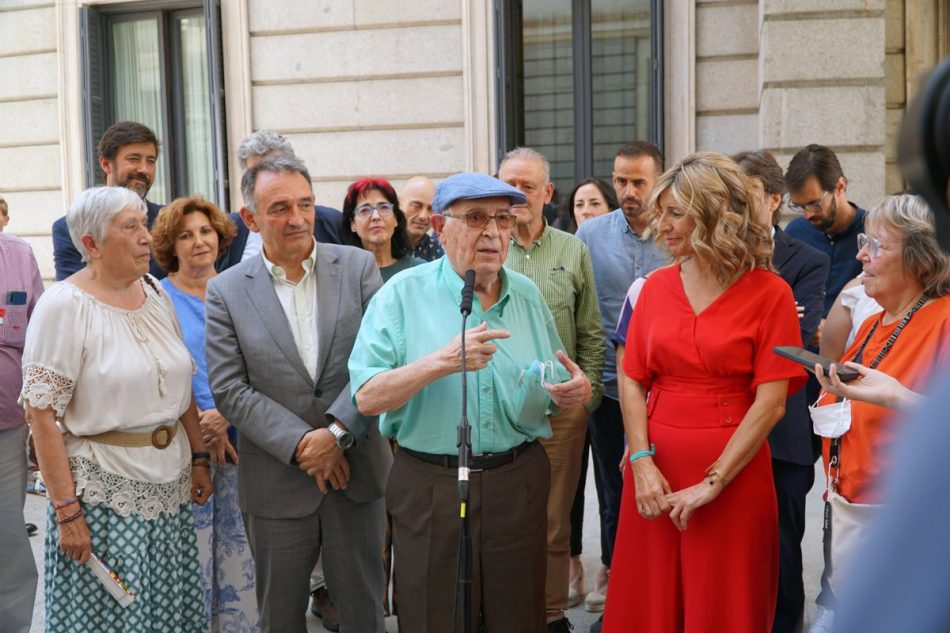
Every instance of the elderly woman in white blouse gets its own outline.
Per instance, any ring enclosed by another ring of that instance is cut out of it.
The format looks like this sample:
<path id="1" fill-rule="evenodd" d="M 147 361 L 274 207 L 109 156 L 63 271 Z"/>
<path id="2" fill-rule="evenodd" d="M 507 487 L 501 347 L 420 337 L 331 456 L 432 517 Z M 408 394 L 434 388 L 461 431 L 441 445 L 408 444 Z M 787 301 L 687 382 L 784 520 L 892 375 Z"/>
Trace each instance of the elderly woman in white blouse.
<path id="1" fill-rule="evenodd" d="M 208 456 L 200 433 L 191 388 L 193 366 L 168 297 L 148 274 L 151 242 L 143 200 L 129 189 L 100 187 L 82 192 L 68 211 L 69 233 L 87 265 L 84 269 L 48 289 L 35 308 L 28 332 L 23 357 L 24 378 L 22 396 L 49 498 L 45 569 L 46 631 L 130 631 L 205 631 L 207 626 L 202 598 L 191 503 L 204 504 L 212 491 Z M 124 608 L 106 590 L 86 563 L 94 555 L 108 564 L 136 599 Z"/>

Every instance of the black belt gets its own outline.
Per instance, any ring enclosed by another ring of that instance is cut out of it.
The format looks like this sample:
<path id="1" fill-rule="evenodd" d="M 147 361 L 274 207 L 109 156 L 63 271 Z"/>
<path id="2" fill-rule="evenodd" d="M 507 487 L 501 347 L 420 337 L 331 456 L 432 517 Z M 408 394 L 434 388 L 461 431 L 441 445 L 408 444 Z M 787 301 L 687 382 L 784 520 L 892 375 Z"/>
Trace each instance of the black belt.
<path id="1" fill-rule="evenodd" d="M 470 468 L 472 472 L 491 469 L 512 463 L 519 457 L 535 445 L 535 441 L 528 441 L 503 453 L 489 453 L 477 456 L 472 456 Z M 447 468 L 458 468 L 458 455 L 449 455 L 433 454 L 416 451 L 400 446 L 398 450 L 421 461 L 438 465 Z"/>

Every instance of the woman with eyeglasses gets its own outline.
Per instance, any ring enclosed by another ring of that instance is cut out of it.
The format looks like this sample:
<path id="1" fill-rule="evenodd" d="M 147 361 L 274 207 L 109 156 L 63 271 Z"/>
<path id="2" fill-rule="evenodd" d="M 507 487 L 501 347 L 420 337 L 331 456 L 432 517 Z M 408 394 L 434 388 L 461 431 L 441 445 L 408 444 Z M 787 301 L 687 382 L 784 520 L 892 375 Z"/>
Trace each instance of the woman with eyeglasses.
<path id="1" fill-rule="evenodd" d="M 425 262 L 411 255 L 412 248 L 407 232 L 407 221 L 404 213 L 399 207 L 397 194 L 389 182 L 381 178 L 364 178 L 354 182 L 349 186 L 344 200 L 341 236 L 343 244 L 360 247 L 373 253 L 380 270 L 384 283 L 397 273 Z"/>
<path id="2" fill-rule="evenodd" d="M 847 554 L 864 539 L 871 519 L 878 514 L 882 500 L 882 486 L 888 473 L 892 444 L 902 427 L 896 412 L 916 402 L 936 369 L 950 360 L 950 260 L 937 244 L 933 215 L 920 197 L 909 195 L 887 196 L 870 211 L 865 219 L 866 234 L 858 235 L 858 259 L 864 267 L 862 282 L 866 293 L 883 309 L 865 320 L 840 361 L 862 375 L 850 383 L 841 382 L 833 365 L 828 376 L 817 366 L 816 373 L 824 391 L 811 415 L 818 431 L 824 431 L 823 456 L 828 479 L 828 498 L 831 509 L 830 560 L 825 563 L 832 592 L 848 580 Z M 834 613 L 820 604 L 811 631 L 816 633 L 830 630 Z"/>

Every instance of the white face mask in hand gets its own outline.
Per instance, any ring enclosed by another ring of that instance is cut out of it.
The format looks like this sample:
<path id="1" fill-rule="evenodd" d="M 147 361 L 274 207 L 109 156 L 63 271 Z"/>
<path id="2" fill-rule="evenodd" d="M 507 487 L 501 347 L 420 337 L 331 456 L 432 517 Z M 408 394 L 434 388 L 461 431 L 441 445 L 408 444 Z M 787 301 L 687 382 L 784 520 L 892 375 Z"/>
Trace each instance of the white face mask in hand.
<path id="1" fill-rule="evenodd" d="M 851 425 L 851 400 L 843 399 L 842 401 L 822 406 L 808 406 L 809 413 L 812 419 L 814 432 L 820 436 L 833 439 L 841 436 L 849 430 Z"/>

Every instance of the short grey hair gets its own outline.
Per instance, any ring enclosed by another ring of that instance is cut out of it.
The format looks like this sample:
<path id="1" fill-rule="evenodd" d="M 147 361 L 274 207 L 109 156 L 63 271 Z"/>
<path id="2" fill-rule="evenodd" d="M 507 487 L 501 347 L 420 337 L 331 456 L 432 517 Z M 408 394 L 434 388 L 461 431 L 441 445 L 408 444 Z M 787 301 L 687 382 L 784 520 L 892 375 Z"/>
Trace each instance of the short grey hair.
<path id="1" fill-rule="evenodd" d="M 103 243 L 110 224 L 119 213 L 130 208 L 147 213 L 145 201 L 135 192 L 125 187 L 110 187 L 102 186 L 88 189 L 80 193 L 73 201 L 67 215 L 67 222 L 71 240 L 79 252 L 83 262 L 89 263 L 89 253 L 80 239 L 85 235 L 91 235 L 97 244 Z"/>
<path id="2" fill-rule="evenodd" d="M 925 294 L 932 298 L 938 298 L 950 293 L 950 257 L 942 251 L 937 241 L 934 215 L 922 197 L 908 194 L 885 196 L 869 210 L 865 218 L 865 225 L 888 229 L 901 236 L 903 242 L 901 260 L 903 267 L 917 280 Z"/>
<path id="3" fill-rule="evenodd" d="M 238 155 L 241 171 L 247 170 L 247 161 L 251 156 L 263 157 L 269 155 L 279 155 L 291 158 L 297 158 L 290 143 L 281 134 L 267 130 L 259 130 L 247 136 L 242 142 L 238 149 Z"/>
<path id="4" fill-rule="evenodd" d="M 503 167 L 505 163 L 512 159 L 531 160 L 535 160 L 541 163 L 546 180 L 550 182 L 550 163 L 543 154 L 532 148 L 528 147 L 518 147 L 506 153 L 499 164 L 499 170 Z"/>
<path id="5" fill-rule="evenodd" d="M 254 196 L 258 175 L 263 172 L 276 173 L 296 173 L 302 175 L 312 187 L 310 174 L 302 162 L 295 158 L 284 156 L 276 156 L 267 158 L 245 172 L 241 181 L 241 190 L 245 206 L 253 213 L 257 212 Z"/>

